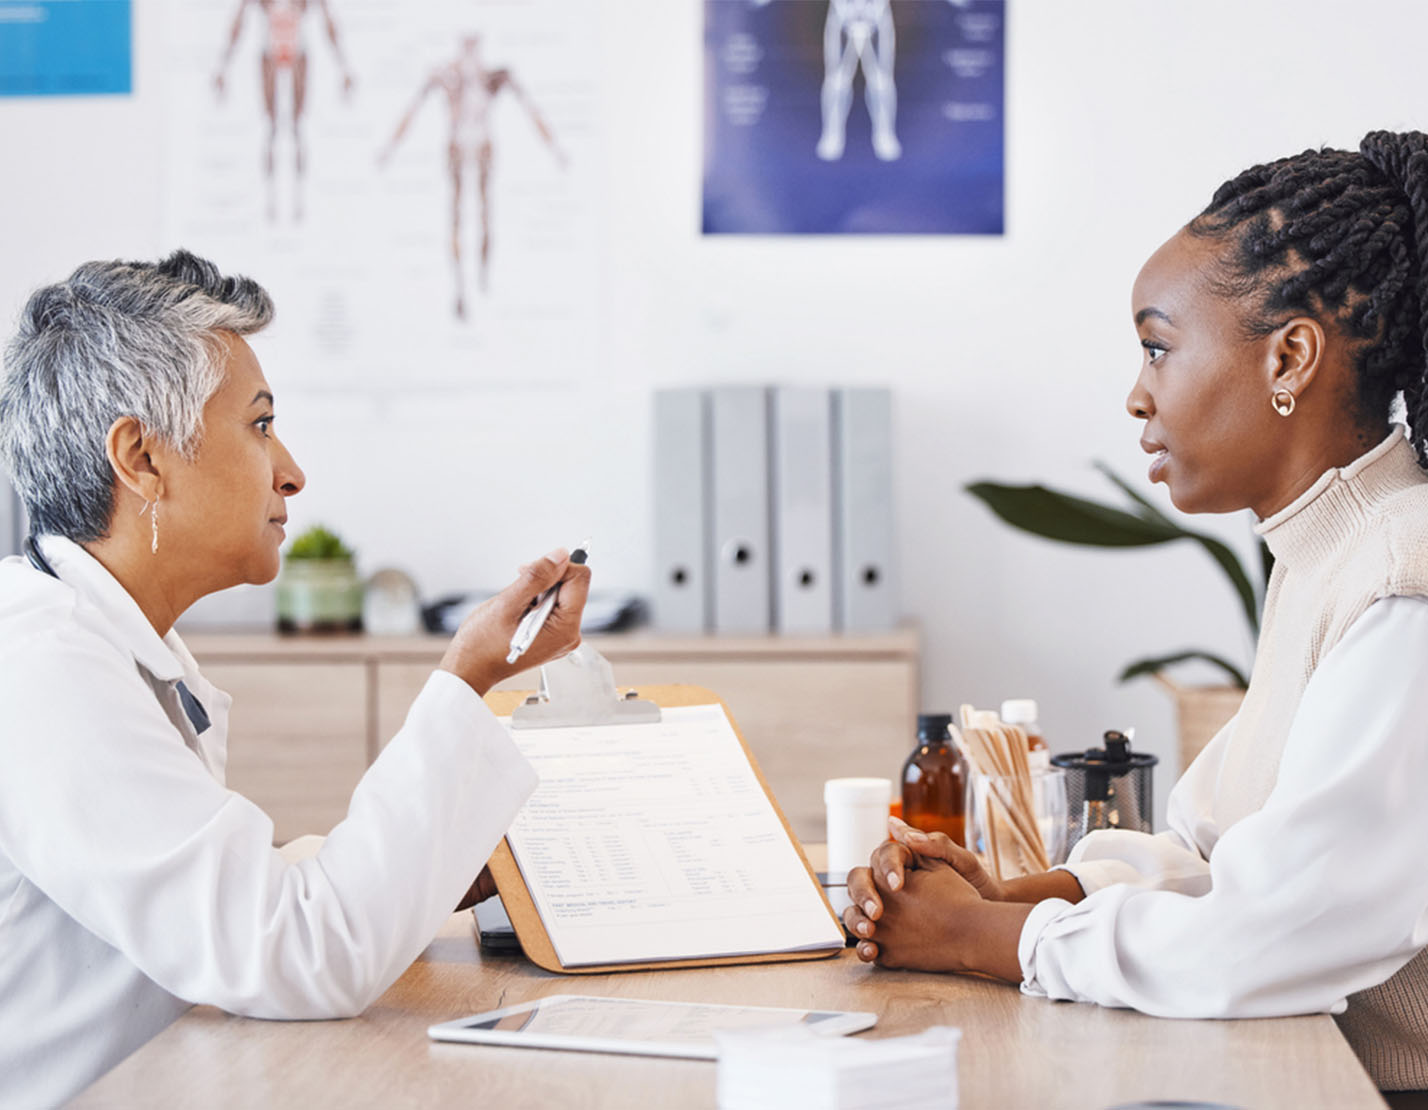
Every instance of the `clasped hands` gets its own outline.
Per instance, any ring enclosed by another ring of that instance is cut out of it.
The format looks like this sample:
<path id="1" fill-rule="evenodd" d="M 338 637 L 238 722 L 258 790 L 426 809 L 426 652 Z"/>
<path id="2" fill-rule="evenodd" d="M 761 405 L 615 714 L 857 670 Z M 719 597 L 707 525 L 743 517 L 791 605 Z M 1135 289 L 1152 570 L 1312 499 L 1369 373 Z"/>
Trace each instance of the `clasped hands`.
<path id="1" fill-rule="evenodd" d="M 857 867 L 848 874 L 848 892 L 853 904 L 844 911 L 843 922 L 856 939 L 859 959 L 891 968 L 983 973 L 1016 982 L 1022 978 L 1016 950 L 1021 930 L 1032 904 L 1017 897 L 1018 891 L 991 876 L 972 853 L 941 833 L 924 833 L 893 817 L 889 825 L 893 838 L 876 848 L 867 867 Z"/>

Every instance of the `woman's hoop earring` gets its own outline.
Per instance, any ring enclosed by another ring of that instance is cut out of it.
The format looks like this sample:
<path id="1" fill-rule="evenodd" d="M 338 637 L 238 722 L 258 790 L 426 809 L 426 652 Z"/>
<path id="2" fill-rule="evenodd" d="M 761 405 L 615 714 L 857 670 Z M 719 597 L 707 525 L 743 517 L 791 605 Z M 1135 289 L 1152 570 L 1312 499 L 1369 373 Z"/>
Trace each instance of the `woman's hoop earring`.
<path id="1" fill-rule="evenodd" d="M 1287 389 L 1279 389 L 1274 392 L 1271 399 L 1272 406 L 1281 417 L 1289 417 L 1295 411 L 1296 403 L 1295 395 Z"/>

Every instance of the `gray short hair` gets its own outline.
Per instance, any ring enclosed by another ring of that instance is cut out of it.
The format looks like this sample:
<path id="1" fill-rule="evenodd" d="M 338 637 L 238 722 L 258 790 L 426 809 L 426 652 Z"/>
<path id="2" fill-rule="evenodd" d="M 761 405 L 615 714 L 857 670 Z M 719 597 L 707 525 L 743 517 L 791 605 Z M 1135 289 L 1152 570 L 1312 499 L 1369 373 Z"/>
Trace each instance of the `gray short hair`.
<path id="1" fill-rule="evenodd" d="M 18 332 L 6 348 L 4 381 L 0 385 L 0 456 L 26 506 L 34 534 L 56 534 L 84 543 L 106 536 L 113 510 L 114 477 L 104 442 L 115 419 L 135 417 L 144 429 L 192 459 L 202 435 L 202 410 L 222 382 L 226 353 L 220 333 L 252 334 L 272 320 L 273 307 L 269 295 L 250 278 L 223 275 L 213 263 L 181 250 L 158 262 L 93 261 L 80 266 L 67 280 L 35 291 L 23 309 Z"/>

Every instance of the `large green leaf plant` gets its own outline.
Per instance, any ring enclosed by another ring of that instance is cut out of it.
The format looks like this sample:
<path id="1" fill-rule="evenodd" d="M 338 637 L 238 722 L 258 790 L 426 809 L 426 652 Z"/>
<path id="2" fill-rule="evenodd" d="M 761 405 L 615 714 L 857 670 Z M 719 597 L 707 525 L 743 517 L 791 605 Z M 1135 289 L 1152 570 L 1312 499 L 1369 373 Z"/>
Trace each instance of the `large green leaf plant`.
<path id="1" fill-rule="evenodd" d="M 1215 537 L 1185 528 L 1162 512 L 1104 464 L 1097 461 L 1096 468 L 1130 500 L 1129 511 L 1040 485 L 1014 486 L 982 481 L 965 487 L 1009 525 L 1044 538 L 1073 544 L 1101 547 L 1138 547 L 1188 540 L 1204 549 L 1230 580 L 1254 638 L 1259 632 L 1259 594 L 1234 551 Z M 1241 689 L 1249 685 L 1245 672 L 1222 656 L 1203 650 L 1189 649 L 1143 659 L 1127 665 L 1118 677 L 1121 681 L 1157 672 L 1182 661 L 1199 659 L 1218 667 Z M 1261 584 L 1267 580 L 1273 562 L 1266 546 L 1260 542 Z"/>

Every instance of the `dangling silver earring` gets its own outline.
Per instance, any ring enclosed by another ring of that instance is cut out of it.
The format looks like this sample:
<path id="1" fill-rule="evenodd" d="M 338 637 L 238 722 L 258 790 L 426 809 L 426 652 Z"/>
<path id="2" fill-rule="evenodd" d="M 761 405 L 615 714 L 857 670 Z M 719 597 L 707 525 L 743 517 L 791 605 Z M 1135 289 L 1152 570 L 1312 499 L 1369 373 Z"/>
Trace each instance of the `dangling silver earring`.
<path id="1" fill-rule="evenodd" d="M 1287 389 L 1279 389 L 1274 392 L 1271 399 L 1272 406 L 1281 417 L 1289 417 L 1295 411 L 1296 403 L 1295 395 Z"/>
<path id="2" fill-rule="evenodd" d="M 151 527 L 151 553 L 156 555 L 158 550 L 157 497 L 153 502 L 150 509 Z"/>

